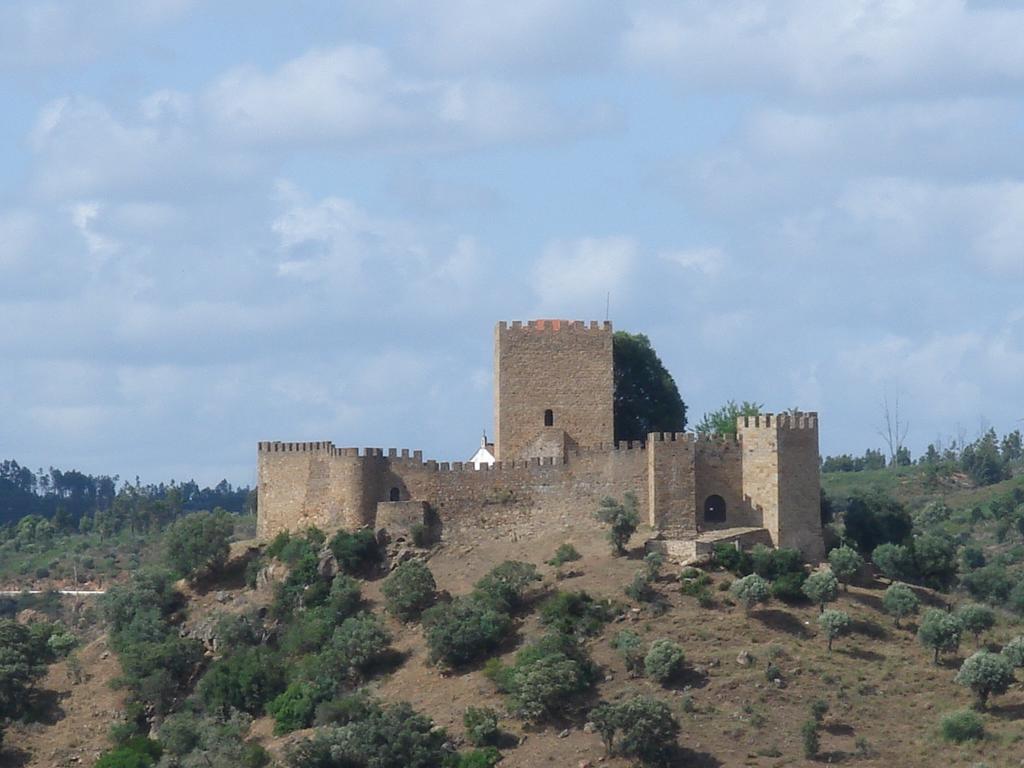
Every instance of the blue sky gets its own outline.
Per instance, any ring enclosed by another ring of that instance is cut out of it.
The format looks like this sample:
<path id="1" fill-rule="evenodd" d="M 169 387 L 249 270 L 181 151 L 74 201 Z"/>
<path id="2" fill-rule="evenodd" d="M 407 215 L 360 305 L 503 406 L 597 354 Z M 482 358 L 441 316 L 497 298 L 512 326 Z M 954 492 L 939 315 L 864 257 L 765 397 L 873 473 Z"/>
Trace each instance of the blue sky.
<path id="1" fill-rule="evenodd" d="M 54 465 L 132 477 L 252 483 L 257 440 L 330 440 L 346 445 L 417 448 L 441 459 L 467 459 L 491 421 L 491 342 L 495 321 L 539 317 L 603 319 L 608 291 L 616 327 L 648 334 L 679 384 L 693 420 L 730 398 L 819 411 L 826 454 L 878 447 L 883 398 L 899 398 L 915 455 L 931 442 L 1021 427 L 1024 372 L 1024 10 L 1015 2 L 949 0 L 745 0 L 706 2 L 554 0 L 347 3 L 167 0 L 6 0 L 0 14 L 0 322 L 0 453 L 34 467 Z"/>

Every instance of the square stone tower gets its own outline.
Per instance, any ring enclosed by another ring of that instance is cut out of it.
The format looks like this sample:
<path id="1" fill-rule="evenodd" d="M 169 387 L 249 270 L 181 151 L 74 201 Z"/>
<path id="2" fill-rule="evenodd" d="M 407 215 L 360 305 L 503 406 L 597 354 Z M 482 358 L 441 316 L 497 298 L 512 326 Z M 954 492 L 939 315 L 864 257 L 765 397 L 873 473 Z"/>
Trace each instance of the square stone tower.
<path id="1" fill-rule="evenodd" d="M 505 461 L 543 456 L 564 456 L 567 450 L 613 444 L 614 440 L 613 404 L 614 380 L 611 323 L 552 320 L 536 320 L 528 322 L 498 323 L 495 332 L 494 395 L 496 459 Z"/>

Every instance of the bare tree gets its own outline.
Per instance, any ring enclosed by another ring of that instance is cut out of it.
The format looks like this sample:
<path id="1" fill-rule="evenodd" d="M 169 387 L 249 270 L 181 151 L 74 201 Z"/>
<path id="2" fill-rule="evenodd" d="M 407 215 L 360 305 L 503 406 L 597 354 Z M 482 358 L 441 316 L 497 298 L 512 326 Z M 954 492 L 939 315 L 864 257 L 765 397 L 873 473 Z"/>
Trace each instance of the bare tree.
<path id="1" fill-rule="evenodd" d="M 900 413 L 899 396 L 895 397 L 892 407 L 890 405 L 887 393 L 883 393 L 883 416 L 884 422 L 878 433 L 886 442 L 888 449 L 890 466 L 896 466 L 897 458 L 902 451 L 909 428 L 909 424 L 901 419 Z"/>

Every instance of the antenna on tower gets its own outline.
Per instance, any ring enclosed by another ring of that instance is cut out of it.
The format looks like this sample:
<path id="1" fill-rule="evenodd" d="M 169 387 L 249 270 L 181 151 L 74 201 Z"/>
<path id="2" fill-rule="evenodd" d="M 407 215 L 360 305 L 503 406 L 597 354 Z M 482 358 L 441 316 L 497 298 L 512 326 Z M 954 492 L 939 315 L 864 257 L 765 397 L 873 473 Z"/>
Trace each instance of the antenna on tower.
<path id="1" fill-rule="evenodd" d="M 606 313 L 605 322 L 609 321 L 610 317 L 610 290 L 606 295 Z"/>

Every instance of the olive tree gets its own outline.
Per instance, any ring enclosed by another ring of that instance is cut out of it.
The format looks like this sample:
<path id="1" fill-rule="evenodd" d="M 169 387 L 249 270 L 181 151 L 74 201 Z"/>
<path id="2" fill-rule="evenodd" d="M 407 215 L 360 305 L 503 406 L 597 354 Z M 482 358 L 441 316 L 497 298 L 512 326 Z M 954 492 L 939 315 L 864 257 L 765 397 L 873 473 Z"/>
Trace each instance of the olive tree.
<path id="1" fill-rule="evenodd" d="M 1008 642 L 1003 648 L 1001 652 L 1010 662 L 1015 667 L 1024 668 L 1024 636 L 1017 636 Z"/>
<path id="2" fill-rule="evenodd" d="M 851 624 L 851 618 L 845 611 L 829 609 L 822 612 L 818 618 L 818 623 L 827 639 L 828 651 L 831 652 L 834 639 L 848 631 Z"/>
<path id="3" fill-rule="evenodd" d="M 994 611 L 985 605 L 974 603 L 964 604 L 958 611 L 957 614 L 965 629 L 973 634 L 977 646 L 980 641 L 980 635 L 994 626 L 996 622 L 996 616 Z"/>
<path id="4" fill-rule="evenodd" d="M 986 707 L 989 696 L 1004 693 L 1015 680 L 1011 662 L 1003 655 L 981 650 L 966 659 L 954 679 L 957 683 L 969 687 L 975 695 L 977 707 L 982 710 Z"/>
<path id="5" fill-rule="evenodd" d="M 756 604 L 768 602 L 771 593 L 770 586 L 766 580 L 754 573 L 734 581 L 730 587 L 730 594 L 738 600 L 744 607 L 745 611 L 749 612 Z"/>
<path id="6" fill-rule="evenodd" d="M 888 587 L 884 595 L 882 603 L 885 611 L 894 617 L 896 627 L 899 629 L 901 618 L 918 613 L 919 608 L 919 601 L 913 590 L 908 586 L 900 582 L 895 582 Z"/>
<path id="7" fill-rule="evenodd" d="M 828 556 L 829 565 L 836 577 L 843 585 L 844 591 L 848 591 L 848 586 L 850 582 L 864 565 L 863 559 L 858 552 L 849 546 L 844 545 L 831 551 Z"/>
<path id="8" fill-rule="evenodd" d="M 940 609 L 932 608 L 925 613 L 918 631 L 918 638 L 921 643 L 934 651 L 933 663 L 938 664 L 940 652 L 952 652 L 959 648 L 960 641 L 963 625 L 959 618 Z"/>
<path id="9" fill-rule="evenodd" d="M 838 596 L 838 582 L 833 572 L 829 569 L 823 569 L 811 574 L 804 583 L 802 590 L 805 595 L 819 607 L 819 612 L 824 612 L 826 603 L 835 601 Z"/>
<path id="10" fill-rule="evenodd" d="M 610 526 L 607 536 L 609 541 L 612 545 L 614 554 L 621 555 L 626 553 L 626 546 L 638 527 L 640 521 L 637 509 L 637 500 L 633 493 L 627 492 L 624 496 L 622 503 L 611 497 L 606 497 L 601 500 L 599 508 L 595 513 L 595 517 L 601 522 Z"/>
<path id="11" fill-rule="evenodd" d="M 436 584 L 433 574 L 422 560 L 409 560 L 399 565 L 383 585 L 382 590 L 388 611 L 402 621 L 408 622 L 419 618 L 420 614 L 434 602 L 436 590 Z"/>
<path id="12" fill-rule="evenodd" d="M 684 653 L 682 647 L 676 642 L 666 639 L 660 639 L 653 642 L 644 660 L 644 669 L 646 676 L 664 685 L 682 671 L 684 660 Z"/>

